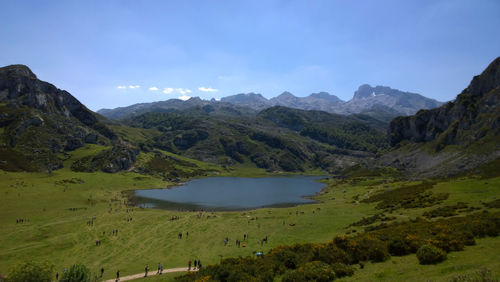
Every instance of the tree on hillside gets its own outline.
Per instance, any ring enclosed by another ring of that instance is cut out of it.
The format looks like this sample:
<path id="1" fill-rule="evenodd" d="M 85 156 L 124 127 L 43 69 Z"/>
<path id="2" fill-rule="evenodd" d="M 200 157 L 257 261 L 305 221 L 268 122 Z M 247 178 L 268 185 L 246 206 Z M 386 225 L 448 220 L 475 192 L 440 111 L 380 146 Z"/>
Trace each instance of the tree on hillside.
<path id="1" fill-rule="evenodd" d="M 91 273 L 90 271 L 85 265 L 81 264 L 75 264 L 71 266 L 69 270 L 64 273 L 61 279 L 61 281 L 68 282 L 90 282 L 91 280 Z"/>

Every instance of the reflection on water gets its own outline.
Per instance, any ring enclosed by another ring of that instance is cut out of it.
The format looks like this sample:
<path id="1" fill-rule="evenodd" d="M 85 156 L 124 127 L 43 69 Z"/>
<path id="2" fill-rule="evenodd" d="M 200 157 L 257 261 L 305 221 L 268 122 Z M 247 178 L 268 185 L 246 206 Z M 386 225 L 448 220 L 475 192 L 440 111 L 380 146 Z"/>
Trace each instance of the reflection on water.
<path id="1" fill-rule="evenodd" d="M 326 185 L 316 181 L 324 177 L 318 176 L 294 176 L 292 177 L 239 178 L 237 177 L 217 177 L 197 179 L 189 182 L 184 185 L 166 189 L 136 190 L 134 194 L 134 201 L 137 206 L 152 208 L 157 208 L 173 210 L 242 210 L 259 208 L 264 207 L 285 207 L 314 202 L 315 201 L 303 197 L 315 195 Z"/>

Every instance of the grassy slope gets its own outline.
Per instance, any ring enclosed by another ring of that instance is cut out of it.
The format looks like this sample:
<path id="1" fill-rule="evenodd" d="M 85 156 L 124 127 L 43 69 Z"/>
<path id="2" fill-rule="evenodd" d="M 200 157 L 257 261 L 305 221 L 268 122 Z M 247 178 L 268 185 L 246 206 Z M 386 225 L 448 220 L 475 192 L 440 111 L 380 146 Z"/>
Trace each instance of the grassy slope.
<path id="1" fill-rule="evenodd" d="M 0 172 L 0 253 L 0 273 L 6 273 L 16 262 L 32 258 L 48 260 L 56 264 L 58 270 L 77 262 L 82 262 L 96 272 L 102 266 L 106 269 L 105 278 L 112 278 L 118 268 L 123 276 L 141 272 L 147 263 L 152 269 L 159 261 L 167 268 L 184 266 L 189 258 L 199 258 L 206 265 L 217 262 L 221 257 L 248 256 L 257 251 L 266 251 L 279 244 L 291 244 L 297 242 L 324 242 L 332 239 L 334 235 L 355 229 L 361 231 L 362 227 L 345 229 L 347 225 L 364 217 L 379 213 L 374 204 L 358 203 L 351 198 L 359 194 L 361 199 L 377 191 L 399 187 L 402 183 L 392 182 L 388 177 L 384 182 L 384 177 L 339 183 L 330 183 L 325 194 L 318 196 L 322 203 L 282 209 L 264 209 L 247 212 L 218 212 L 215 217 L 198 219 L 195 213 L 141 209 L 135 208 L 127 214 L 121 190 L 165 187 L 170 184 L 156 178 L 130 173 L 109 174 L 101 173 L 75 173 L 63 168 L 51 175 L 39 174 Z M 486 201 L 499 196 L 500 178 L 486 179 L 458 179 L 437 184 L 433 192 L 452 192 L 443 205 L 464 201 L 480 207 L 480 200 Z M 469 247 L 465 250 L 478 256 L 486 250 L 489 256 L 500 252 L 497 238 L 484 240 L 489 248 Z M 391 214 L 399 220 L 408 220 L 432 208 L 398 210 Z M 264 171 L 240 168 L 230 172 L 221 171 L 221 175 L 256 176 L 266 175 Z M 408 262 L 406 269 L 429 269 L 433 267 L 417 265 L 415 255 L 392 260 Z M 90 146 L 74 152 L 67 162 L 102 149 L 97 146 Z M 393 263 L 376 264 L 376 272 L 390 272 L 383 277 L 391 277 Z M 234 239 L 243 239 L 243 233 L 248 233 L 250 238 L 245 249 L 234 247 Z M 372 266 L 368 264 L 365 270 L 359 272 L 360 277 L 370 277 Z M 59 181 L 73 178 L 84 180 L 82 184 L 63 183 Z M 269 243 L 261 247 L 257 240 L 269 235 Z M 188 231 L 189 239 L 177 239 L 177 233 Z M 85 223 L 93 217 L 97 217 L 92 228 Z M 109 234 L 111 229 L 119 229 L 118 237 Z M 451 274 L 469 270 L 464 268 L 450 270 Z M 226 236 L 231 239 L 229 246 L 224 246 L 223 240 Z M 29 219 L 28 223 L 16 224 L 16 219 Z M 96 238 L 103 242 L 100 247 L 95 246 Z M 175 221 L 168 220 L 173 215 L 181 217 Z M 68 208 L 87 208 L 72 211 Z M 125 220 L 129 217 L 134 218 L 130 223 Z M 456 253 L 459 258 L 463 253 Z"/>

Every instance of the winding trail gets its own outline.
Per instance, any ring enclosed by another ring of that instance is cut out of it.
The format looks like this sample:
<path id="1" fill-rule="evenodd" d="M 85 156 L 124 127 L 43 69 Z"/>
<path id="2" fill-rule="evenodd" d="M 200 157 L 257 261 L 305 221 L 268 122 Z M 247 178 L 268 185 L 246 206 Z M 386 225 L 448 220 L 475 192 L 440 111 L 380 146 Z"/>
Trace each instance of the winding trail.
<path id="1" fill-rule="evenodd" d="M 141 273 L 132 275 L 121 277 L 120 278 L 118 281 L 124 281 L 132 280 L 142 278 L 144 277 L 144 272 Z M 180 268 L 175 268 L 165 269 L 164 268 L 163 273 L 184 272 L 188 272 L 188 268 L 186 267 L 182 267 Z M 153 276 L 160 275 L 155 271 L 151 271 L 150 273 L 149 271 L 148 277 Z M 114 282 L 118 280 L 115 279 L 109 279 L 104 282 Z M 197 269 L 195 269 L 191 268 L 190 272 L 195 271 L 197 271 Z"/>

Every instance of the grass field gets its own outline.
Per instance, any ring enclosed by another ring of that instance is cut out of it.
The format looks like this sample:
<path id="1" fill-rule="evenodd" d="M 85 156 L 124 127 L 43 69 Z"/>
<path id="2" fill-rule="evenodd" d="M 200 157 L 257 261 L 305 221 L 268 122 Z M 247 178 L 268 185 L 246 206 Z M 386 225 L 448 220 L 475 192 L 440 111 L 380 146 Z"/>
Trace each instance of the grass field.
<path id="1" fill-rule="evenodd" d="M 378 192 L 406 185 L 384 176 L 343 181 L 330 180 L 324 194 L 317 196 L 320 203 L 289 208 L 270 208 L 241 212 L 227 212 L 205 213 L 199 218 L 197 213 L 158 210 L 127 207 L 122 191 L 134 189 L 161 188 L 172 184 L 153 177 L 127 172 L 114 174 L 98 173 L 76 173 L 64 168 L 51 174 L 0 172 L 0 273 L 6 273 L 17 263 L 28 259 L 47 260 L 55 264 L 58 272 L 77 262 L 85 264 L 95 273 L 104 266 L 106 279 L 113 278 L 118 269 L 123 276 L 142 272 L 146 264 L 154 270 L 159 261 L 166 268 L 186 266 L 188 259 L 200 259 L 204 265 L 216 263 L 222 258 L 242 256 L 252 256 L 259 251 L 266 252 L 277 245 L 304 242 L 326 242 L 338 234 L 363 231 L 363 227 L 345 227 L 361 218 L 380 213 L 375 203 L 360 203 L 360 200 Z M 500 247 L 500 238 L 479 239 L 477 246 L 467 247 L 464 252 L 451 253 L 448 260 L 436 266 L 420 266 L 414 255 L 393 258 L 387 262 L 376 264 L 367 264 L 363 270 L 358 270 L 352 278 L 345 280 L 409 280 L 423 273 L 433 278 L 451 277 L 459 273 L 468 273 L 481 266 L 498 270 Z M 475 207 L 484 208 L 480 201 L 490 201 L 500 196 L 500 178 L 483 179 L 463 178 L 438 183 L 431 190 L 435 193 L 449 193 L 449 197 L 441 205 L 453 204 L 460 201 L 466 202 Z M 400 209 L 389 214 L 397 220 L 407 220 L 419 216 L 435 207 Z M 218 175 L 248 176 L 269 175 L 262 170 L 239 168 L 232 171 L 219 170 Z M 250 234 L 245 247 L 237 248 L 233 242 L 237 239 L 243 240 L 243 234 Z M 76 151 L 67 161 L 85 155 L 85 151 Z M 256 242 L 266 236 L 270 241 L 262 246 Z M 224 237 L 230 237 L 229 245 L 224 246 Z M 185 233 L 182 239 L 176 238 L 179 232 Z M 112 236 L 111 231 L 117 229 L 119 234 Z M 95 240 L 101 240 L 101 245 L 96 247 Z M 89 146 L 88 150 L 94 151 L 100 149 Z M 178 220 L 170 220 L 172 216 L 179 216 Z M 143 281 L 152 281 L 156 278 L 148 278 Z M 15 223 L 22 218 L 24 223 Z M 92 226 L 87 225 L 94 218 Z"/>

